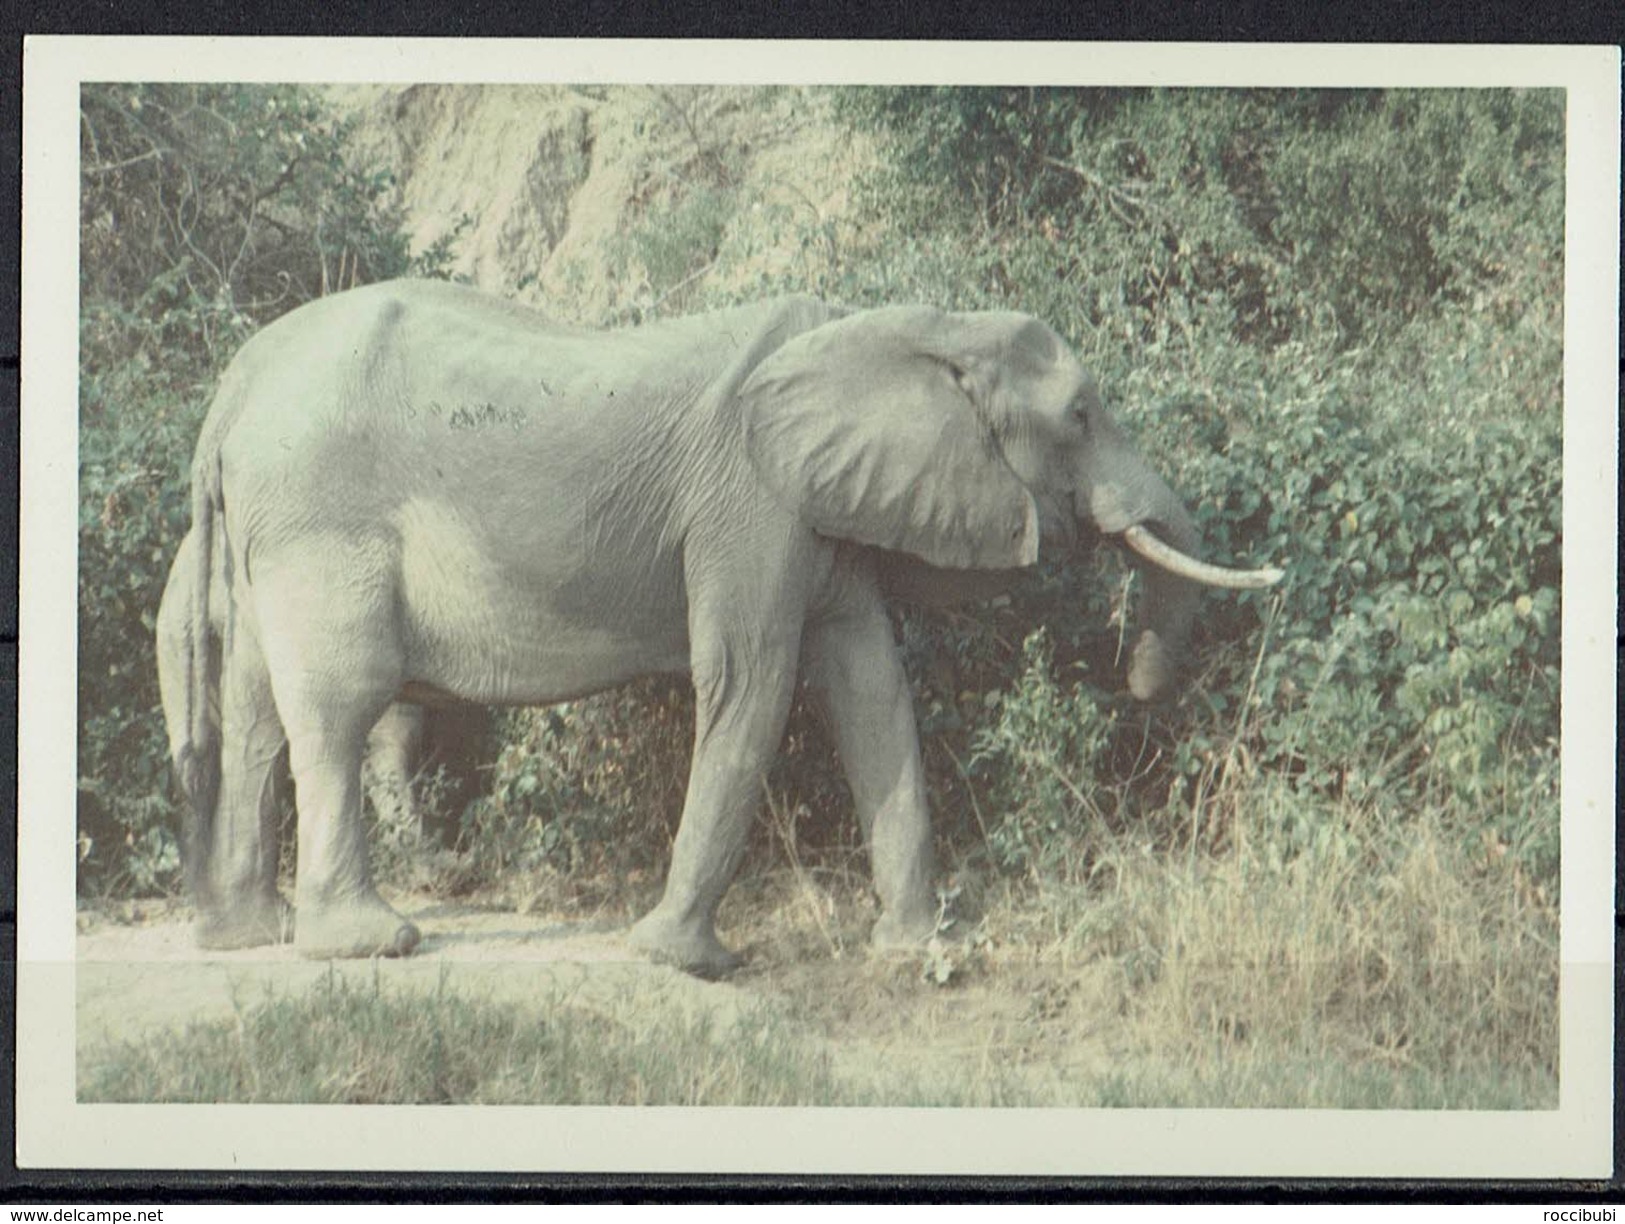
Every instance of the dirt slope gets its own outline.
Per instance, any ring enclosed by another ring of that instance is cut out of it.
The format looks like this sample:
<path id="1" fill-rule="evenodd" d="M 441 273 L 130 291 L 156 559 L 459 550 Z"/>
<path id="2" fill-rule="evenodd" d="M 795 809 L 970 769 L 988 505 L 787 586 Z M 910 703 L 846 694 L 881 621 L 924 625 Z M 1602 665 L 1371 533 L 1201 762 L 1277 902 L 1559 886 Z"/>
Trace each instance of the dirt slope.
<path id="1" fill-rule="evenodd" d="M 328 90 L 332 100 L 354 117 L 356 146 L 393 172 L 415 250 L 449 239 L 453 245 L 452 272 L 479 287 L 530 301 L 563 320 L 597 325 L 670 303 L 674 289 L 693 297 L 699 287 L 743 296 L 759 281 L 808 257 L 785 217 L 833 225 L 846 213 L 850 181 L 871 152 L 829 119 L 829 92 L 786 87 L 646 87 L 413 85 L 344 87 Z"/>

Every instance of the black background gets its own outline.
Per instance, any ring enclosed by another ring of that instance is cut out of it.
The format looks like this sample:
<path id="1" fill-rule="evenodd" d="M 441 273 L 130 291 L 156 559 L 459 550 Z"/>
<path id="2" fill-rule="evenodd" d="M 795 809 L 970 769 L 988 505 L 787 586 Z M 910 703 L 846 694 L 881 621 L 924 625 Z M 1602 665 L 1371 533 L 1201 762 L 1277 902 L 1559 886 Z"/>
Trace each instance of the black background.
<path id="1" fill-rule="evenodd" d="M 342 0 L 315 5 L 269 0 L 7 0 L 0 12 L 0 419 L 0 802 L 15 815 L 22 46 L 26 33 L 478 37 L 804 38 L 982 40 L 1087 40 L 1276 43 L 1260 54 L 1292 55 L 1291 43 L 1619 43 L 1625 35 L 1625 5 L 1618 0 L 1495 0 L 1483 3 L 1352 0 L 1331 4 L 1291 0 L 1158 0 L 1119 7 L 1069 0 L 1019 4 L 946 0 L 763 6 L 690 0 L 410 0 L 386 6 Z M 15 1168 L 15 821 L 0 846 L 0 978 L 7 1042 L 0 1127 L 0 1201 L 74 1203 L 283 1202 L 287 1203 L 528 1201 L 959 1202 L 1496 1202 L 1575 1206 L 1625 1202 L 1620 1156 L 1620 1094 L 1616 1092 L 1615 1174 L 1602 1182 L 1289 1181 L 1284 1179 L 1061 1179 L 395 1174 L 196 1173 L 177 1171 L 20 1171 Z M 1622 965 L 1620 907 L 1616 900 L 1616 965 Z M 1625 1033 L 1616 1021 L 1616 1067 L 1625 1048 Z M 1616 977 L 1616 1018 L 1622 992 Z"/>

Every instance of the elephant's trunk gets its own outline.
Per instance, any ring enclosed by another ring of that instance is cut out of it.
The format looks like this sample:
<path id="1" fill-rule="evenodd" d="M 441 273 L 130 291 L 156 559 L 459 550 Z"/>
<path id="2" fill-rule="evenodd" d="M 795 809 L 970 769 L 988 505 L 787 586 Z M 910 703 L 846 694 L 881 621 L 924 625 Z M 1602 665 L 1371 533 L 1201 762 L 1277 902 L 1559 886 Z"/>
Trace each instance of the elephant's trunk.
<path id="1" fill-rule="evenodd" d="M 1190 628 L 1200 596 L 1199 584 L 1160 565 L 1142 566 L 1144 588 L 1139 611 L 1139 632 L 1130 656 L 1127 679 L 1130 692 L 1139 700 L 1150 702 L 1172 687 L 1189 637 Z M 1177 496 L 1158 480 L 1144 512 L 1121 528 L 1125 536 L 1152 534 L 1180 553 L 1188 555 L 1197 549 L 1195 526 Z"/>
<path id="2" fill-rule="evenodd" d="M 1250 589 L 1275 583 L 1282 576 L 1278 570 L 1230 571 L 1195 560 L 1198 534 L 1180 498 L 1125 444 L 1102 450 L 1101 471 L 1111 472 L 1111 478 L 1091 485 L 1087 504 L 1097 527 L 1106 534 L 1119 534 L 1146 564 L 1142 566 L 1145 588 L 1141 602 L 1140 631 L 1131 654 L 1127 675 L 1130 690 L 1138 700 L 1153 700 L 1172 686 L 1180 656 L 1185 649 L 1202 585 Z"/>

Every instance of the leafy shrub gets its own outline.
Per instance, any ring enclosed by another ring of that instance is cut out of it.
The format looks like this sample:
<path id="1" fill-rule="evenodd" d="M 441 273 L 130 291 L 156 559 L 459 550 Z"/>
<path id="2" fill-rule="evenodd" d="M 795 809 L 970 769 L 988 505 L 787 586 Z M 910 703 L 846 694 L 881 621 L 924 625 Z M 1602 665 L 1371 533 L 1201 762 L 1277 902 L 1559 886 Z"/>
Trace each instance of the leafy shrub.
<path id="1" fill-rule="evenodd" d="M 1210 597 L 1199 619 L 1193 693 L 1153 721 L 1154 754 L 1179 787 L 1211 771 L 1241 733 L 1248 761 L 1323 795 L 1441 788 L 1500 818 L 1543 876 L 1554 880 L 1561 506 L 1562 106 L 1546 92 L 1129 91 L 952 88 L 845 91 L 842 112 L 885 140 L 886 162 L 862 187 L 860 222 L 886 234 L 825 288 L 862 304 L 911 297 L 960 308 L 1019 307 L 1051 321 L 1098 372 L 1118 413 L 1191 504 L 1206 548 L 1217 560 L 1284 562 L 1290 577 L 1278 595 Z M 1010 645 L 1041 622 L 1070 661 L 1110 662 L 1121 630 L 1116 561 L 1063 566 L 1014 592 L 996 660 L 978 676 L 997 700 L 965 703 L 971 726 L 926 726 L 956 761 L 967 736 L 984 745 L 1039 696 L 1030 658 Z M 918 659 L 963 653 L 967 634 L 956 618 L 918 617 L 911 652 Z M 1095 785 L 1113 784 L 1123 758 L 1145 786 L 1159 779 L 1139 742 L 1095 756 Z M 1049 694 L 1049 718 L 1078 720 L 1082 712 Z M 994 861 L 1028 867 L 990 832 Z M 1139 719 L 1119 724 L 1120 740 L 1141 740 Z M 984 783 L 999 795 L 1013 759 Z M 1055 794 L 1049 806 L 1064 814 L 1077 798 Z"/>
<path id="2" fill-rule="evenodd" d="M 1205 539 L 1221 555 L 1288 559 L 1291 575 L 1272 652 L 1261 663 L 1258 697 L 1276 715 L 1260 731 L 1273 748 L 1263 759 L 1287 767 L 1306 766 L 1316 784 L 1333 785 L 1335 772 L 1396 754 L 1426 752 L 1464 796 L 1476 794 L 1495 751 L 1520 722 L 1544 735 L 1556 729 L 1560 518 L 1560 425 L 1556 412 L 1522 415 L 1511 406 L 1467 430 L 1418 430 L 1413 422 L 1382 411 L 1382 389 L 1351 363 L 1338 363 L 1307 385 L 1266 388 L 1233 399 L 1216 448 L 1204 453 L 1180 442 L 1178 420 L 1165 416 L 1145 430 L 1172 452 L 1187 451 L 1179 470 Z M 1251 627 L 1256 599 L 1213 603 L 1203 622 L 1209 644 L 1240 641 Z M 1210 682 L 1233 691 L 1253 661 L 1240 651 Z M 1459 738 L 1466 725 L 1450 712 L 1469 709 L 1478 745 L 1469 750 Z M 1214 404 L 1186 403 L 1189 415 L 1216 414 Z"/>
<path id="3" fill-rule="evenodd" d="M 1113 719 L 1078 682 L 1064 687 L 1055 677 L 1052 652 L 1042 628 L 1031 634 L 1023 645 L 1021 673 L 1008 691 L 989 695 L 990 721 L 977 732 L 971 764 L 985 766 L 997 818 L 986 833 L 986 846 L 997 867 L 1047 871 L 1069 864 L 1076 846 L 1086 840 L 1086 820 L 1100 817 L 1100 791 L 1094 784 L 1113 730 Z"/>
<path id="4" fill-rule="evenodd" d="M 666 680 L 648 680 L 615 693 L 540 710 L 509 713 L 486 791 L 465 809 L 461 842 L 480 877 L 492 880 L 510 872 L 627 873 L 663 856 L 681 812 L 692 733 L 692 701 L 683 687 Z"/>

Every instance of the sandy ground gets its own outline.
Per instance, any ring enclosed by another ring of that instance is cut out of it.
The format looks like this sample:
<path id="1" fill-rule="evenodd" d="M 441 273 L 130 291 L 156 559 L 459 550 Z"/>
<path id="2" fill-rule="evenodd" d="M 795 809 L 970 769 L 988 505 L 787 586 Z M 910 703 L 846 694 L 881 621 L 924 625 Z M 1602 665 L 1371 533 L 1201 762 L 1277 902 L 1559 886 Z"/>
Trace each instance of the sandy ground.
<path id="1" fill-rule="evenodd" d="M 271 991 L 295 995 L 331 972 L 400 989 L 434 990 L 448 985 L 467 995 L 508 1002 L 568 997 L 573 1004 L 591 1008 L 598 1002 L 624 1016 L 629 997 L 637 998 L 637 1010 L 654 1017 L 669 1008 L 708 1011 L 729 1018 L 741 1008 L 742 991 L 727 983 L 707 982 L 642 959 L 625 946 L 622 929 L 587 923 L 569 924 L 513 913 L 442 904 L 402 907 L 425 933 L 416 954 L 401 960 L 322 962 L 300 959 L 289 945 L 224 952 L 198 950 L 193 944 L 189 922 L 183 911 L 132 925 L 91 919 L 78 939 L 77 1040 L 81 1054 L 100 1044 L 139 1037 L 154 1030 L 225 1018 Z"/>
<path id="2" fill-rule="evenodd" d="M 741 1015 L 773 1014 L 828 1052 L 836 1075 L 877 1086 L 884 1096 L 918 1081 L 985 1082 L 990 1074 L 1048 1099 L 1111 1066 L 1109 993 L 1090 974 L 1039 972 L 982 956 L 944 988 L 922 973 L 921 958 L 873 958 L 861 947 L 823 947 L 811 931 L 750 942 L 747 965 L 724 982 L 705 981 L 643 960 L 624 943 L 624 927 L 601 922 L 571 922 L 468 905 L 395 899 L 425 934 L 417 953 L 402 960 L 319 962 L 300 959 L 288 945 L 221 953 L 196 950 L 185 909 L 111 917 L 81 914 L 77 974 L 77 1047 L 81 1062 L 105 1045 L 230 1016 L 271 993 L 298 994 L 330 973 L 399 990 L 454 989 L 466 997 L 540 1006 L 563 1003 L 613 1016 L 619 1023 L 656 1022 L 675 1013 L 710 1017 L 712 1031 L 725 1035 Z"/>

